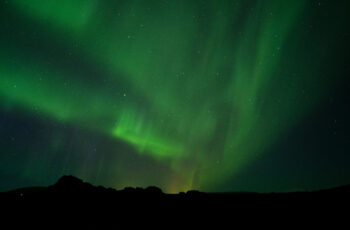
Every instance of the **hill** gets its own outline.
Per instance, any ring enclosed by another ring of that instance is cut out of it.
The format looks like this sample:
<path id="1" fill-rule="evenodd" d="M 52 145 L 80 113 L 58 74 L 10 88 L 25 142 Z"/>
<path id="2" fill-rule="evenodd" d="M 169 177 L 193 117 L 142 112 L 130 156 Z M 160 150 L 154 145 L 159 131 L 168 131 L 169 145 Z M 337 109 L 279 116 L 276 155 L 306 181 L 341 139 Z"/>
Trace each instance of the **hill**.
<path id="1" fill-rule="evenodd" d="M 312 215 L 317 216 L 322 216 L 335 213 L 344 214 L 349 206 L 350 185 L 319 191 L 309 192 L 275 193 L 264 194 L 256 193 L 205 193 L 197 191 L 175 194 L 165 194 L 158 187 L 138 188 L 129 187 L 122 190 L 94 186 L 72 176 L 62 176 L 57 183 L 49 187 L 29 188 L 20 189 L 0 194 L 0 199 L 3 209 L 7 210 L 7 214 L 14 215 L 34 215 L 45 216 L 49 218 L 64 215 L 71 221 L 75 221 L 80 218 L 95 220 L 104 219 L 108 222 L 116 219 L 121 220 L 132 219 L 136 220 L 141 217 L 149 219 L 158 218 L 176 218 L 171 221 L 190 219 L 199 216 L 201 220 L 223 219 L 227 220 L 234 219 L 263 217 L 272 218 L 294 218 L 303 216 L 308 218 Z"/>

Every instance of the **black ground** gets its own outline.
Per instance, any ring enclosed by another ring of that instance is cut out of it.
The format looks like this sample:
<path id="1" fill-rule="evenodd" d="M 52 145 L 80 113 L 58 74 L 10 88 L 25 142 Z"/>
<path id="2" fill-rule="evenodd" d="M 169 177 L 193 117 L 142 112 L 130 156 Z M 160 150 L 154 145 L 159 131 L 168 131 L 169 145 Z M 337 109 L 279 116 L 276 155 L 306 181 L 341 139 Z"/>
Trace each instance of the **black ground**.
<path id="1" fill-rule="evenodd" d="M 165 220 L 174 224 L 187 220 L 195 220 L 202 224 L 208 221 L 231 222 L 248 220 L 247 225 L 257 218 L 277 221 L 281 219 L 292 221 L 301 217 L 307 219 L 313 216 L 320 220 L 334 216 L 348 216 L 350 200 L 350 185 L 326 190 L 310 192 L 280 193 L 261 194 L 257 193 L 204 193 L 196 191 L 190 191 L 186 193 L 174 194 L 166 194 L 156 187 L 149 187 L 145 189 L 137 188 L 127 188 L 120 190 L 109 189 L 102 187 L 96 187 L 77 178 L 70 176 L 64 176 L 55 184 L 49 187 L 29 188 L 20 189 L 8 192 L 0 193 L 0 199 L 2 207 L 6 214 L 3 218 L 18 216 L 22 218 L 28 217 L 32 221 L 50 220 L 55 222 L 59 220 L 58 224 L 72 221 L 87 224 L 92 223 L 107 224 L 114 224 L 128 220 L 130 224 L 142 224 L 141 220 L 147 220 L 156 223 Z"/>

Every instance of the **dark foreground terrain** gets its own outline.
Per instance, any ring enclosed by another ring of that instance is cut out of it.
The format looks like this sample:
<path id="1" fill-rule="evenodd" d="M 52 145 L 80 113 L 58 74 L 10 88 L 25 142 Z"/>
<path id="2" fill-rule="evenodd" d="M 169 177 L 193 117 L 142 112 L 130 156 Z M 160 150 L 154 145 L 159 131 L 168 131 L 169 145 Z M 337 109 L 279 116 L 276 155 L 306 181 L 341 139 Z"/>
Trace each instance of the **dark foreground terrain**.
<path id="1" fill-rule="evenodd" d="M 57 219 L 64 221 L 72 220 L 87 224 L 98 220 L 102 223 L 119 223 L 123 220 L 134 220 L 128 223 L 139 224 L 140 218 L 155 222 L 166 219 L 174 223 L 187 219 L 191 220 L 198 216 L 201 223 L 212 220 L 229 221 L 237 221 L 241 218 L 249 218 L 260 217 L 273 219 L 280 218 L 291 220 L 300 217 L 308 218 L 313 215 L 320 219 L 334 215 L 348 216 L 350 208 L 350 185 L 326 190 L 311 192 L 279 193 L 262 194 L 256 193 L 203 193 L 195 191 L 191 191 L 174 195 L 170 194 L 164 194 L 159 188 L 149 187 L 145 189 L 137 188 L 127 188 L 120 190 L 109 189 L 102 187 L 96 187 L 77 178 L 70 176 L 64 176 L 55 184 L 48 187 L 19 189 L 14 191 L 0 193 L 0 201 L 2 205 L 2 210 L 6 212 L 6 216 L 15 217 L 30 217 L 31 221 Z"/>

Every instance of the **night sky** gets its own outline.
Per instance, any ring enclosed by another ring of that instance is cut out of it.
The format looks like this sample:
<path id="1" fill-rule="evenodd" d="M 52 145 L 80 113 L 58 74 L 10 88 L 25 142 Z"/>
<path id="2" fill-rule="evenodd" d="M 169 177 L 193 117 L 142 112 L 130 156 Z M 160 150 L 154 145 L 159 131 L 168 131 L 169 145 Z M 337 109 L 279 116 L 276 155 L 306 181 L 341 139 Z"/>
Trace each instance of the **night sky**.
<path id="1" fill-rule="evenodd" d="M 45 186 L 53 184 L 63 175 L 71 174 L 94 184 L 121 189 L 126 186 L 143 187 L 155 185 L 170 193 L 195 189 L 208 192 L 247 191 L 268 192 L 323 189 L 350 183 L 350 66 L 348 57 L 350 49 L 350 1 L 276 0 L 25 0 L 0 0 L 0 191 L 29 186 Z"/>

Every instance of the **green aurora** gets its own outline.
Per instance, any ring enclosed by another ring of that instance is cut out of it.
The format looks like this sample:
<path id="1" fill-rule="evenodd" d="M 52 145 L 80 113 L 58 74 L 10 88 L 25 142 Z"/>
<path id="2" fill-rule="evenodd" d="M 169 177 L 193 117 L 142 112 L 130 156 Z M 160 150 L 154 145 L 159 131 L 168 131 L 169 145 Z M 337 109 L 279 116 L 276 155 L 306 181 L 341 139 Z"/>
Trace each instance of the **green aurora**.
<path id="1" fill-rule="evenodd" d="M 196 189 L 207 191 L 214 191 L 265 155 L 279 139 L 289 132 L 317 109 L 342 82 L 332 74 L 339 64 L 332 62 L 343 49 L 339 21 L 345 28 L 347 2 L 317 1 L 297 0 L 293 1 L 267 0 L 263 1 L 225 0 L 124 1 L 100 0 L 13 0 L 1 1 L 0 72 L 0 106 L 3 111 L 34 117 L 39 122 L 66 128 L 47 130 L 35 138 L 34 143 L 40 143 L 42 138 L 50 143 L 38 148 L 23 141 L 23 149 L 12 150 L 4 139 L 1 144 L 6 147 L 2 155 L 27 151 L 34 156 L 26 162 L 21 162 L 17 159 L 2 156 L 0 166 L 3 170 L 40 185 L 51 182 L 62 173 L 71 173 L 98 184 L 115 187 L 157 185 L 167 192 L 174 192 Z M 61 150 L 67 147 L 67 131 L 76 144 L 71 148 L 80 153 L 73 165 L 69 150 Z M 64 159 L 54 172 L 49 169 L 59 159 Z M 233 184 L 226 190 L 236 190 Z M 21 185 L 13 184 L 3 188 Z M 137 163 L 129 163 L 136 159 Z"/>

